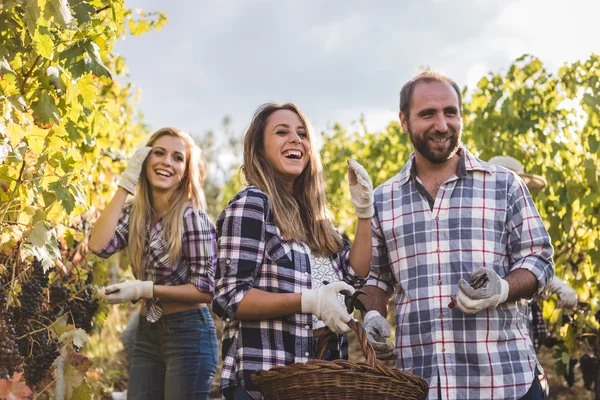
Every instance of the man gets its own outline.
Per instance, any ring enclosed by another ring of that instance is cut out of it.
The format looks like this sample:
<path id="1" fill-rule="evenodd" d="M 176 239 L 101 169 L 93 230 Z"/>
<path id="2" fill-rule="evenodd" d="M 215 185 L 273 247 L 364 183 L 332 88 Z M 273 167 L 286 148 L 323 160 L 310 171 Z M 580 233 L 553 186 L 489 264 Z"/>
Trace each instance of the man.
<path id="1" fill-rule="evenodd" d="M 400 120 L 414 147 L 414 152 L 400 173 L 376 189 L 373 222 L 373 255 L 371 275 L 364 289 L 368 294 L 365 328 L 379 356 L 397 358 L 397 368 L 410 371 L 426 379 L 430 387 L 429 399 L 539 399 L 542 395 L 536 375 L 537 359 L 526 329 L 523 300 L 542 292 L 554 273 L 550 239 L 522 180 L 508 170 L 480 161 L 460 145 L 462 130 L 462 99 L 459 87 L 447 76 L 426 70 L 405 84 L 400 93 Z M 386 318 L 388 300 L 395 291 L 396 347 L 384 341 L 390 332 Z"/>

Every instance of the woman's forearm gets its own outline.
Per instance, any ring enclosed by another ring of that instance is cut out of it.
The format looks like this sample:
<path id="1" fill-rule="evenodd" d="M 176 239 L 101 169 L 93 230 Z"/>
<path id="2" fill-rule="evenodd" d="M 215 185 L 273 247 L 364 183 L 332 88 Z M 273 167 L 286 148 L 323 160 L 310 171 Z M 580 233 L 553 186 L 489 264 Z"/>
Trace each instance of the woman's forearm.
<path id="1" fill-rule="evenodd" d="M 235 315 L 235 318 L 241 320 L 261 320 L 280 317 L 297 313 L 301 313 L 301 293 L 272 293 L 253 288 L 246 293 L 241 302 Z"/>
<path id="2" fill-rule="evenodd" d="M 372 252 L 371 220 L 372 218 L 359 218 L 358 220 L 355 238 L 350 250 L 350 264 L 355 273 L 360 277 L 364 277 L 368 276 L 370 267 Z"/>
<path id="3" fill-rule="evenodd" d="M 153 297 L 163 300 L 167 300 L 173 302 L 194 304 L 192 303 L 211 303 L 213 296 L 208 292 L 201 292 L 193 284 L 186 284 L 182 285 L 169 286 L 165 285 L 154 285 L 154 293 Z"/>
<path id="4" fill-rule="evenodd" d="M 120 186 L 112 199 L 107 206 L 102 212 L 100 216 L 93 226 L 89 240 L 88 247 L 92 252 L 97 253 L 104 249 L 113 236 L 127 198 L 128 192 Z"/>

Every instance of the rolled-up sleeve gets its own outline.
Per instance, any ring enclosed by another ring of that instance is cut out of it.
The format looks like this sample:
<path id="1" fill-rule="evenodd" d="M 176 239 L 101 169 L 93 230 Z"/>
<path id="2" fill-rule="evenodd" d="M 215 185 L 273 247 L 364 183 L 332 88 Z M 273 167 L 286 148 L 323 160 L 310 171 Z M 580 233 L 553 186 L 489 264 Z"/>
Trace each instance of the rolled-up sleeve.
<path id="1" fill-rule="evenodd" d="M 194 285 L 199 291 L 214 294 L 215 285 L 214 280 L 216 260 L 216 236 L 215 229 L 209 218 L 203 211 L 199 210 L 195 211 L 190 206 L 184 215 L 184 231 L 182 239 L 182 247 L 183 253 L 189 264 L 190 268 L 190 283 Z"/>
<path id="2" fill-rule="evenodd" d="M 365 285 L 371 286 L 375 286 L 385 291 L 390 296 L 393 294 L 396 286 L 396 282 L 390 262 L 387 250 L 381 229 L 377 209 L 375 206 L 375 211 L 372 220 L 372 254 L 370 274 Z"/>
<path id="3" fill-rule="evenodd" d="M 350 259 L 350 250 L 351 246 L 347 240 L 343 239 L 344 246 L 341 252 L 334 255 L 334 265 L 339 266 L 341 269 L 343 280 L 354 287 L 359 288 L 365 284 L 367 278 L 362 278 L 357 276 L 355 272 L 351 266 Z"/>
<path id="4" fill-rule="evenodd" d="M 245 189 L 233 198 L 217 220 L 217 251 L 218 255 L 216 277 L 216 290 L 212 305 L 216 315 L 227 321 L 233 320 L 240 304 L 245 295 L 253 286 L 256 274 L 263 262 L 265 243 L 265 206 L 266 196 Z"/>
<path id="5" fill-rule="evenodd" d="M 107 258 L 122 250 L 128 246 L 129 226 L 129 221 L 132 204 L 129 203 L 124 206 L 116 226 L 114 235 L 107 244 L 101 251 L 94 254 L 102 258 Z"/>
<path id="6" fill-rule="evenodd" d="M 554 267 L 552 258 L 553 250 L 549 235 L 523 181 L 515 177 L 514 181 L 509 190 L 509 200 L 507 214 L 507 228 L 509 236 L 508 244 L 511 266 L 510 271 L 521 268 L 529 271 L 534 274 L 538 282 L 537 294 L 541 294 L 554 275 Z"/>

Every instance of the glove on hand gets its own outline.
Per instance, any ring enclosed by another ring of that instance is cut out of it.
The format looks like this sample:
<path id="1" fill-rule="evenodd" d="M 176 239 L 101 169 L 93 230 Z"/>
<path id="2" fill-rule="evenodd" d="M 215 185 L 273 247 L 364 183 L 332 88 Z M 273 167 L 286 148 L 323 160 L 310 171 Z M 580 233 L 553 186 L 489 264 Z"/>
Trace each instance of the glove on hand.
<path id="1" fill-rule="evenodd" d="M 127 166 L 122 175 L 118 186 L 122 187 L 126 190 L 131 194 L 135 194 L 135 186 L 136 186 L 140 176 L 143 163 L 149 153 L 152 149 L 152 147 L 147 146 L 137 149 L 133 156 L 130 160 Z"/>
<path id="2" fill-rule="evenodd" d="M 348 333 L 351 329 L 347 324 L 352 318 L 340 301 L 338 297 L 338 293 L 344 290 L 348 290 L 352 295 L 356 289 L 344 282 L 336 282 L 321 287 L 317 289 L 308 290 L 303 292 L 301 298 L 301 309 L 302 313 L 311 313 L 324 322 L 327 327 L 337 334 Z"/>
<path id="3" fill-rule="evenodd" d="M 129 280 L 118 284 L 111 285 L 105 288 L 104 289 L 104 297 L 107 302 L 111 304 L 117 304 L 129 301 L 136 301 L 142 298 L 145 299 L 151 299 L 153 296 L 153 289 L 154 283 L 151 281 Z"/>
<path id="4" fill-rule="evenodd" d="M 375 351 L 377 359 L 382 360 L 397 359 L 397 352 L 393 343 L 385 341 L 390 337 L 391 333 L 388 321 L 377 311 L 372 310 L 365 314 L 364 319 L 364 328 L 367 334 L 368 341 Z"/>
<path id="5" fill-rule="evenodd" d="M 557 304 L 558 308 L 575 308 L 578 304 L 578 299 L 577 294 L 573 288 L 560 279 L 555 276 L 546 287 L 553 293 L 557 293 L 559 297 L 559 300 Z"/>
<path id="6" fill-rule="evenodd" d="M 373 216 L 374 210 L 373 204 L 374 202 L 372 182 L 366 170 L 359 163 L 352 159 L 348 159 L 348 173 L 351 201 L 354 206 L 356 215 L 360 218 L 370 218 Z"/>
<path id="7" fill-rule="evenodd" d="M 493 269 L 483 267 L 471 274 L 472 282 L 484 281 L 485 283 L 479 287 L 470 285 L 466 280 L 462 279 L 458 282 L 459 289 L 456 296 L 452 296 L 457 306 L 465 313 L 472 314 L 491 307 L 495 307 L 505 302 L 508 296 L 509 288 L 508 282 L 500 277 Z"/>

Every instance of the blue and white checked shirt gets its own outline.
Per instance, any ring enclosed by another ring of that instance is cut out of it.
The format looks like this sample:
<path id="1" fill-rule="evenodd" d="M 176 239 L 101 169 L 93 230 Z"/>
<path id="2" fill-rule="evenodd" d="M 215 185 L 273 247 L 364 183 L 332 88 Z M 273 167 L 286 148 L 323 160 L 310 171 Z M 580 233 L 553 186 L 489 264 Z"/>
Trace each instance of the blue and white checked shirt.
<path id="1" fill-rule="evenodd" d="M 310 250 L 304 243 L 282 240 L 279 228 L 275 225 L 267 197 L 264 192 L 254 186 L 248 186 L 235 195 L 217 220 L 218 268 L 216 274 L 216 287 L 212 310 L 224 320 L 222 347 L 223 368 L 221 378 L 221 393 L 230 387 L 241 386 L 255 398 L 262 398 L 251 378 L 252 373 L 258 370 L 268 370 L 273 367 L 308 361 L 312 356 L 312 315 L 300 313 L 279 318 L 260 320 L 235 320 L 236 312 L 245 294 L 252 288 L 274 293 L 300 293 L 311 288 Z M 349 245 L 346 241 L 343 250 L 331 256 L 333 268 L 341 280 L 356 286 L 365 280 L 357 278 L 349 264 Z M 347 355 L 347 335 L 339 335 L 338 339 L 342 355 Z"/>
<path id="2" fill-rule="evenodd" d="M 430 386 L 429 399 L 437 399 L 440 384 L 442 399 L 517 399 L 525 395 L 532 383 L 537 362 L 535 351 L 528 334 L 524 302 L 511 302 L 473 314 L 464 314 L 458 307 L 449 309 L 450 293 L 456 293 L 459 279 L 470 281 L 470 274 L 480 267 L 491 267 L 502 277 L 519 268 L 531 271 L 538 279 L 538 292 L 541 293 L 554 274 L 550 239 L 523 181 L 509 170 L 483 162 L 462 148 L 458 172 L 441 185 L 431 208 L 411 170 L 414 160 L 413 154 L 400 173 L 375 189 L 375 214 L 373 218 L 373 256 L 371 272 L 367 285 L 377 286 L 391 295 L 395 292 L 397 368 L 410 371 L 425 379 Z"/>

